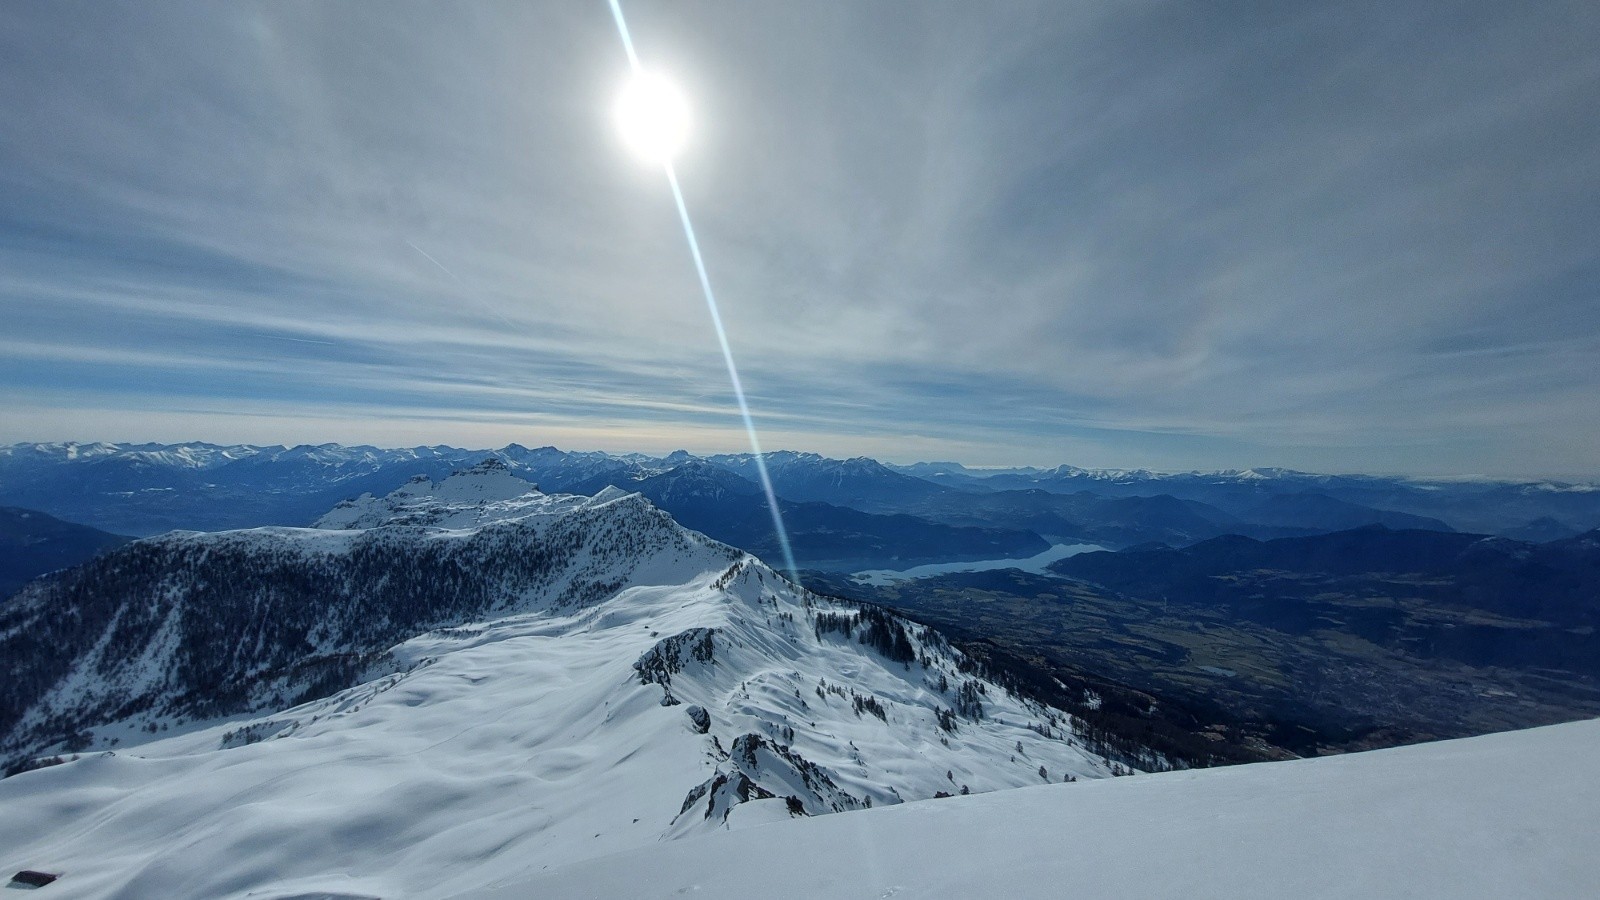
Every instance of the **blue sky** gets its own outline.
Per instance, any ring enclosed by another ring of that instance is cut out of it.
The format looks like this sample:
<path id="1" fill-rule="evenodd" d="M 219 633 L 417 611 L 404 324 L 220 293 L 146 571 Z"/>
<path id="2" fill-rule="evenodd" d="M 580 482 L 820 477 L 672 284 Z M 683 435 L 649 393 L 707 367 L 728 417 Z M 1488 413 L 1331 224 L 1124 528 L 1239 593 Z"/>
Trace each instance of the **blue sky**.
<path id="1" fill-rule="evenodd" d="M 642 60 L 681 82 L 694 108 L 695 132 L 678 168 L 766 445 L 887 459 L 1188 468 L 1276 465 L 1322 470 L 1596 477 L 1600 463 L 1600 8 L 1591 3 L 1362 4 L 641 2 L 625 3 Z M 744 437 L 664 181 L 621 149 L 606 116 L 627 68 L 606 6 L 595 3 L 8 3 L 0 13 L 0 440 L 183 440 L 493 445 L 514 441 L 617 450 L 740 450 Z"/>

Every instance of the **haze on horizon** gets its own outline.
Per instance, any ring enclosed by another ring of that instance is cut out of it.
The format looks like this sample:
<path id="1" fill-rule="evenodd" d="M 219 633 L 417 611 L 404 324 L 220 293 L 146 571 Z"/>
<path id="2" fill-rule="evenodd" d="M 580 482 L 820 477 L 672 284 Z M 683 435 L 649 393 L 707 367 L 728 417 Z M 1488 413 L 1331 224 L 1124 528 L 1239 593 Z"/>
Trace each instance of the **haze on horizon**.
<path id="1" fill-rule="evenodd" d="M 1600 237 L 1600 8 L 1586 2 L 1280 5 L 1248 9 L 1161 3 L 726 4 L 638 0 L 624 4 L 642 59 L 677 78 L 693 104 L 696 130 L 678 166 L 765 446 L 898 461 L 1207 469 L 1275 465 L 1315 471 L 1600 477 Z M 583 4 L 9 3 L 0 18 L 0 442 L 68 439 L 486 446 L 510 443 L 645 452 L 740 450 L 743 434 L 666 186 L 618 144 L 607 115 L 627 68 L 604 2 Z"/>

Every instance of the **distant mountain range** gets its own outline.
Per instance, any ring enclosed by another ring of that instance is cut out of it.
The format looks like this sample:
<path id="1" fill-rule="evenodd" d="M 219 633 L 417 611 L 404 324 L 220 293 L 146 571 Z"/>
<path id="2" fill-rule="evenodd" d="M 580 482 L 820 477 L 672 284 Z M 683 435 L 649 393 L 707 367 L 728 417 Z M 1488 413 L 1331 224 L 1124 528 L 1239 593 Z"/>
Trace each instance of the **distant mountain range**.
<path id="1" fill-rule="evenodd" d="M 798 502 L 780 498 L 779 505 L 794 555 L 806 567 L 852 570 L 884 565 L 909 566 L 918 562 L 1027 557 L 1047 550 L 1050 544 L 1032 531 L 1014 528 L 945 524 L 904 514 L 876 514 L 820 501 Z M 783 560 L 764 494 L 757 484 L 711 461 L 693 460 L 636 480 L 600 475 L 566 488 L 585 495 L 613 486 L 642 493 L 656 505 L 672 514 L 679 523 L 772 561 Z"/>
<path id="2" fill-rule="evenodd" d="M 1139 470 L 1034 469 L 972 470 L 953 462 L 889 466 L 864 457 L 842 460 L 782 450 L 765 457 L 801 565 L 820 568 L 901 567 L 932 560 L 1021 557 L 1038 552 L 1046 541 L 1097 543 L 1114 549 L 1153 541 L 1178 546 L 1230 533 L 1265 539 L 1342 530 L 1375 523 L 1397 529 L 1466 530 L 1551 540 L 1576 535 L 1600 522 L 1600 490 L 1591 485 L 1427 480 L 1365 476 L 1326 476 L 1271 469 L 1166 475 Z M 508 445 L 495 451 L 442 446 L 387 449 L 372 447 L 68 443 L 0 447 L 0 502 L 118 534 L 148 535 L 174 529 L 207 531 L 270 525 L 306 525 L 340 500 L 388 493 L 418 475 L 436 479 L 491 456 L 546 491 L 589 493 L 610 485 L 641 491 L 682 521 L 772 561 L 780 561 L 751 455 L 621 455 Z"/>
<path id="3" fill-rule="evenodd" d="M 947 488 L 897 472 L 873 459 L 860 457 L 843 460 L 826 458 L 817 454 L 780 451 L 765 455 L 765 463 L 776 493 L 783 498 L 803 502 L 823 502 L 871 511 L 890 512 L 949 493 Z M 707 456 L 706 461 L 754 481 L 759 479 L 753 456 L 749 454 Z"/>
<path id="4" fill-rule="evenodd" d="M 972 469 L 948 461 L 891 468 L 965 491 L 1035 489 L 1067 494 L 1083 491 L 1106 497 L 1167 495 L 1208 504 L 1250 522 L 1273 497 L 1315 494 L 1370 511 L 1401 513 L 1441 520 L 1455 530 L 1500 534 L 1542 523 L 1546 535 L 1569 537 L 1600 526 L 1600 485 L 1547 480 L 1519 481 L 1472 478 L 1439 479 L 1362 475 L 1328 475 L 1269 468 L 1165 474 L 1146 470 L 1084 469 L 1066 465 L 1051 469 Z M 1355 523 L 1345 518 L 1347 528 L 1362 524 L 1386 524 L 1392 527 L 1416 527 L 1372 520 Z"/>

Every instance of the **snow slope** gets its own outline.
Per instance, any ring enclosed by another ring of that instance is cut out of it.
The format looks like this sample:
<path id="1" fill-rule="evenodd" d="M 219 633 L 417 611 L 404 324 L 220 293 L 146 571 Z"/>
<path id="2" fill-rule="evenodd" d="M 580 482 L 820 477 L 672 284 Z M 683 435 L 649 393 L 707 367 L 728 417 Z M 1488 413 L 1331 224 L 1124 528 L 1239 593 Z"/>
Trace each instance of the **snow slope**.
<path id="1" fill-rule="evenodd" d="M 315 701 L 25 773 L 0 781 L 0 865 L 63 873 L 49 891 L 60 897 L 448 896 L 578 861 L 708 832 L 956 793 L 1107 776 L 1113 767 L 1083 746 L 1065 714 L 1007 694 L 934 633 L 890 616 L 800 591 L 752 558 L 678 527 L 636 494 L 553 498 L 519 486 L 493 465 L 345 506 L 323 524 L 355 526 L 344 530 L 275 529 L 154 539 L 174 564 L 171 607 L 196 616 L 206 580 L 221 577 L 196 559 L 228 547 L 245 564 L 264 554 L 279 566 L 328 566 L 369 542 L 414 549 L 488 533 L 536 554 L 550 540 L 582 549 L 531 588 L 515 580 L 498 587 L 515 602 L 490 604 L 490 615 L 433 628 L 389 648 L 371 680 Z M 309 635 L 377 633 L 344 621 L 375 607 L 345 600 L 327 610 Z M 113 687 L 86 662 L 49 696 L 52 702 L 105 693 Z M 563 579 L 618 587 L 575 603 L 559 602 Z M 438 564 L 496 581 L 481 557 L 451 552 Z"/>
<path id="2" fill-rule="evenodd" d="M 624 897 L 767 898 L 1147 898 L 1592 898 L 1600 887 L 1600 775 L 1593 766 L 1600 719 L 1523 731 L 1350 755 L 1033 788 L 918 803 L 720 834 L 580 863 L 463 895 L 480 898 L 598 898 Z"/>

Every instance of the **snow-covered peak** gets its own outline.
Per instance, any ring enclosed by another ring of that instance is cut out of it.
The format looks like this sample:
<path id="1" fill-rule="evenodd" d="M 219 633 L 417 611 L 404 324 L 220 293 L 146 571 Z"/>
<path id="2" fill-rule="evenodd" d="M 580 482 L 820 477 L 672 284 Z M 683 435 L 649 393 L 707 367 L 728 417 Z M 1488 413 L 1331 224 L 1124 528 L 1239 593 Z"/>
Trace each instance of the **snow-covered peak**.
<path id="1" fill-rule="evenodd" d="M 490 457 L 467 469 L 459 470 L 436 482 L 420 475 L 380 499 L 367 494 L 359 498 L 343 502 L 315 522 L 318 528 L 370 528 L 387 524 L 429 525 L 448 527 L 463 527 L 540 511 L 550 512 L 551 498 L 539 493 L 536 485 L 519 477 L 499 459 Z M 559 506 L 563 509 L 576 505 L 570 502 Z"/>
<path id="2" fill-rule="evenodd" d="M 62 463 L 80 463 L 115 459 L 180 470 L 201 470 L 213 468 L 259 453 L 259 448 L 240 445 L 227 447 L 200 442 L 169 445 L 153 444 L 121 444 L 102 442 L 82 443 L 69 440 L 65 442 L 17 444 L 0 448 L 0 457 L 14 459 L 29 459 Z"/>
<path id="3" fill-rule="evenodd" d="M 635 495 L 613 485 L 608 485 L 592 497 L 589 505 L 598 506 Z"/>
<path id="4" fill-rule="evenodd" d="M 512 473 L 503 461 L 491 456 L 469 468 L 455 472 L 433 485 L 433 496 L 446 501 L 511 500 L 538 488 L 536 486 Z"/>
<path id="5" fill-rule="evenodd" d="M 1199 477 L 1210 477 L 1215 479 L 1242 482 L 1259 482 L 1288 479 L 1309 479 L 1318 477 L 1310 473 L 1279 467 L 1253 467 L 1242 469 L 1226 469 L 1213 472 L 1204 472 L 1198 471 L 1187 474 Z"/>

